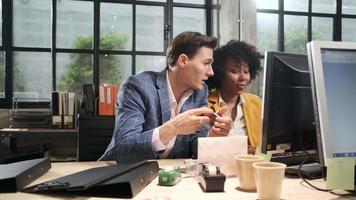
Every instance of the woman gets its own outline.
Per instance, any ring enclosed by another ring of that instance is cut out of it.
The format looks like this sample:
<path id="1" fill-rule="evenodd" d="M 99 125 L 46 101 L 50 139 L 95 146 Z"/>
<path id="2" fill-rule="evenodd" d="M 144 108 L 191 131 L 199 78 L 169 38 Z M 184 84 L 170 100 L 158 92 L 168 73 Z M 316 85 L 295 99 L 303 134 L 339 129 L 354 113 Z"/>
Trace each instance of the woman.
<path id="1" fill-rule="evenodd" d="M 233 122 L 233 126 L 228 135 L 248 135 L 249 153 L 254 153 L 256 147 L 260 145 L 261 115 L 261 99 L 257 96 L 250 93 L 244 92 L 244 90 L 256 77 L 261 68 L 259 54 L 256 50 L 256 48 L 244 42 L 232 40 L 225 45 L 219 48 L 214 51 L 214 57 L 213 68 L 215 75 L 207 81 L 210 90 L 208 102 L 209 102 L 209 107 L 216 111 L 220 109 L 222 105 L 226 105 L 228 109 L 226 113 L 230 116 Z"/>

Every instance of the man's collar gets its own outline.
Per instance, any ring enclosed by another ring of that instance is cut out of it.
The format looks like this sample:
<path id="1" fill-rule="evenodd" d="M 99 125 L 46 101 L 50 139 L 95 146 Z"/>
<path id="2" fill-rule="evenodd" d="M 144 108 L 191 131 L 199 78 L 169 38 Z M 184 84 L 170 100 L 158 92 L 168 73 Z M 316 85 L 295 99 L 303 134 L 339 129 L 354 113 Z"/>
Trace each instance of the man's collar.
<path id="1" fill-rule="evenodd" d="M 174 103 L 178 104 L 177 100 L 175 98 L 171 85 L 168 74 L 168 70 L 166 70 L 166 78 L 167 84 L 168 94 L 170 101 L 171 105 L 173 103 L 174 105 Z M 181 99 L 186 98 L 192 95 L 194 91 L 195 90 L 190 89 L 190 90 L 185 91 L 182 96 Z"/>

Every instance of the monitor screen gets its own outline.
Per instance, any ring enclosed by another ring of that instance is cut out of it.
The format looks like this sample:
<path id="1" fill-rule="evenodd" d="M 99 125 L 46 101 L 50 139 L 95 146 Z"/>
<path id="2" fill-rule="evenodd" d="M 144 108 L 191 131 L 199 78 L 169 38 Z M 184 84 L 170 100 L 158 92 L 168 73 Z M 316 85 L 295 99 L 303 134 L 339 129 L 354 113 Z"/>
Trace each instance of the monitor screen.
<path id="1" fill-rule="evenodd" d="M 262 135 L 261 150 L 264 154 L 267 151 L 274 153 L 281 153 L 285 152 L 294 153 L 302 153 L 307 151 L 316 155 L 317 146 L 314 115 L 311 92 L 308 60 L 306 55 L 302 55 L 277 52 L 266 52 L 265 56 L 263 102 L 263 115 Z"/>
<path id="2" fill-rule="evenodd" d="M 316 121 L 319 138 L 319 146 L 320 156 L 322 156 L 321 163 L 323 166 L 327 166 L 327 159 L 335 157 L 351 157 L 356 158 L 356 87 L 356 43 L 336 42 L 325 42 L 315 41 L 308 44 L 308 53 L 310 64 L 312 71 L 313 91 L 314 103 L 316 110 L 316 116 L 319 120 Z"/>

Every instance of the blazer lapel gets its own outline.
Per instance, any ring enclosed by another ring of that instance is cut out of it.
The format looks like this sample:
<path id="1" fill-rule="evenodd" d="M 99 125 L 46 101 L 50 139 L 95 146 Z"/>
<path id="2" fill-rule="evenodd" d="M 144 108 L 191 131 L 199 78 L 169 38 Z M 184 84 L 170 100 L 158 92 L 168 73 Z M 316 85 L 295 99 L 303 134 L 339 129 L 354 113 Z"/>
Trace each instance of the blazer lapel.
<path id="1" fill-rule="evenodd" d="M 161 108 L 162 120 L 162 124 L 169 120 L 171 115 L 169 98 L 168 96 L 168 92 L 166 76 L 166 70 L 164 70 L 159 73 L 157 78 L 158 94 Z"/>

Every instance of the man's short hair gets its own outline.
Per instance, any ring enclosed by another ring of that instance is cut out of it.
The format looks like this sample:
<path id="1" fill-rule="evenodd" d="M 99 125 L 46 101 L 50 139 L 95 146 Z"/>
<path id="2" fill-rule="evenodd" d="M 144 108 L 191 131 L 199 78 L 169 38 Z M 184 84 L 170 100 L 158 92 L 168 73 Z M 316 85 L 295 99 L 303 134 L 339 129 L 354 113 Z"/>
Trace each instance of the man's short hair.
<path id="1" fill-rule="evenodd" d="M 187 58 L 192 58 L 197 52 L 201 47 L 207 47 L 213 49 L 215 49 L 217 45 L 217 39 L 214 37 L 207 36 L 202 34 L 198 32 L 182 32 L 173 39 L 170 45 L 167 49 L 166 54 L 166 58 L 168 66 L 174 66 L 176 63 L 178 59 L 181 54 L 185 54 L 189 57 Z"/>

